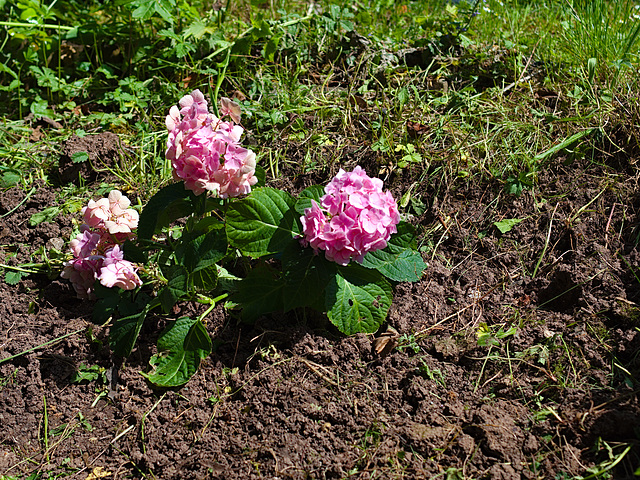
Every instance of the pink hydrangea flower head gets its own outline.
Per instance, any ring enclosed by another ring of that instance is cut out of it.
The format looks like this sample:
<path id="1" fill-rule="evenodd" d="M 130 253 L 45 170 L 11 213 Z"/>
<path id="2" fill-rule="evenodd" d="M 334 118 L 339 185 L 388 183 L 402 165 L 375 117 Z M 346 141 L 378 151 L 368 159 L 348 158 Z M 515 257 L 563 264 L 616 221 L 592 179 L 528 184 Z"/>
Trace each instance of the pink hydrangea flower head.
<path id="1" fill-rule="evenodd" d="M 218 171 L 214 173 L 213 177 L 220 186 L 219 194 L 221 198 L 237 197 L 241 195 L 250 193 L 252 186 L 256 184 L 258 180 L 255 176 L 256 159 L 255 152 L 236 145 L 229 144 L 225 155 L 224 163 Z"/>
<path id="2" fill-rule="evenodd" d="M 180 109 L 172 107 L 166 119 L 166 124 L 169 131 L 166 156 L 172 163 L 174 180 L 184 180 L 185 187 L 198 195 L 210 190 L 222 198 L 233 197 L 249 193 L 257 181 L 255 177 L 255 153 L 239 146 L 240 139 L 244 130 L 241 126 L 218 119 L 215 115 L 207 113 L 207 103 L 200 91 L 196 90 L 180 100 Z M 239 121 L 238 111 L 240 106 L 227 99 L 221 102 L 221 112 Z"/>
<path id="3" fill-rule="evenodd" d="M 386 247 L 390 236 L 397 231 L 396 226 L 400 219 L 397 204 L 389 191 L 382 192 L 383 183 L 380 179 L 367 177 L 366 172 L 358 165 L 351 173 L 341 169 L 325 188 L 325 194 L 320 200 L 319 204 L 312 200 L 312 207 L 305 210 L 305 215 L 301 217 L 304 237 L 301 242 L 309 245 L 315 250 L 325 250 L 325 258 L 345 266 L 352 258 L 361 263 L 366 253 Z"/>
<path id="4" fill-rule="evenodd" d="M 101 284 L 108 288 L 117 287 L 127 290 L 131 290 L 143 284 L 137 273 L 137 267 L 132 263 L 123 259 L 123 254 L 118 245 L 113 248 L 113 249 L 105 253 L 105 258 L 99 274 L 97 277 Z"/>
<path id="5" fill-rule="evenodd" d="M 101 233 L 118 234 L 125 234 L 131 237 L 133 231 L 138 227 L 139 215 L 137 211 L 129 207 L 131 201 L 118 190 L 112 190 L 107 198 L 103 198 L 97 201 L 90 200 L 87 206 L 82 209 L 82 213 L 86 228 L 93 229 Z"/>
<path id="6" fill-rule="evenodd" d="M 93 255 L 86 257 L 79 257 L 64 263 L 64 268 L 61 274 L 61 278 L 69 279 L 78 297 L 82 299 L 91 299 L 95 298 L 93 291 L 93 287 L 98 273 L 102 265 L 102 257 Z"/>
<path id="7" fill-rule="evenodd" d="M 108 197 L 95 201 L 91 200 L 82 211 L 83 218 L 86 223 L 80 226 L 80 234 L 70 242 L 70 250 L 74 258 L 64 263 L 64 268 L 61 274 L 62 278 L 69 279 L 79 298 L 94 298 L 93 285 L 97 279 L 103 282 L 116 284 L 122 288 L 134 288 L 141 283 L 136 273 L 136 268 L 129 262 L 125 261 L 120 245 L 135 235 L 133 231 L 137 228 L 139 219 L 137 211 L 131 208 L 129 199 L 117 190 L 113 190 Z M 118 269 L 111 266 L 118 263 Z"/>

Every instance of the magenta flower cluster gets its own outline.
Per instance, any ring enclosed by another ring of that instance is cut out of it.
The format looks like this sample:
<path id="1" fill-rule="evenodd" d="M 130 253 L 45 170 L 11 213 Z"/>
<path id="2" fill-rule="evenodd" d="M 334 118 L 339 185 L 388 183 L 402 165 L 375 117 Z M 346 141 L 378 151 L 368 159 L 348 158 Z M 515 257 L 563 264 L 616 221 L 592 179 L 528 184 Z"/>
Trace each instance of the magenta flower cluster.
<path id="1" fill-rule="evenodd" d="M 303 244 L 310 245 L 315 251 L 324 250 L 326 258 L 341 265 L 347 265 L 352 258 L 360 263 L 366 253 L 384 248 L 392 234 L 396 232 L 396 226 L 400 220 L 397 204 L 389 191 L 382 192 L 383 182 L 377 178 L 370 178 L 362 168 L 358 166 L 351 172 L 346 172 L 342 168 L 325 188 L 325 194 L 320 200 L 320 205 L 312 200 L 312 207 L 305 209 L 305 214 L 301 218 L 304 233 Z"/>
<path id="2" fill-rule="evenodd" d="M 167 144 L 166 156 L 172 163 L 174 180 L 183 180 L 186 188 L 199 195 L 206 191 L 210 191 L 222 198 L 235 197 L 249 193 L 257 181 L 255 176 L 256 156 L 254 152 L 241 146 L 239 142 L 244 129 L 233 121 L 239 121 L 239 107 L 228 99 L 221 102 L 221 113 L 232 118 L 230 122 L 223 121 L 208 112 L 207 102 L 200 90 L 194 90 L 191 94 L 184 96 L 179 102 L 180 108 L 173 106 L 166 118 L 166 125 L 169 132 Z"/>
<path id="3" fill-rule="evenodd" d="M 125 260 L 120 245 L 128 239 L 134 239 L 139 217 L 137 211 L 131 208 L 129 199 L 117 190 L 112 190 L 108 197 L 96 201 L 90 200 L 88 204 L 82 211 L 84 222 L 80 228 L 81 233 L 69 243 L 73 259 L 65 262 L 61 277 L 70 280 L 79 298 L 94 298 L 93 288 L 96 280 L 106 287 L 117 287 L 130 290 L 142 284 L 137 274 L 137 267 L 129 261 Z"/>

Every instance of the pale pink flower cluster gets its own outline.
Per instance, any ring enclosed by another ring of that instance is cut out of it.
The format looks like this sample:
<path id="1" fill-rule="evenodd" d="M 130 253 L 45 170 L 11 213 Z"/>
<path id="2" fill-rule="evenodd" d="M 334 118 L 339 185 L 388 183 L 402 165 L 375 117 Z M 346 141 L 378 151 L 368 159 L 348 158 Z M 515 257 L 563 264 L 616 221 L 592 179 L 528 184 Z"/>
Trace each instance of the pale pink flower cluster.
<path id="1" fill-rule="evenodd" d="M 79 298 L 94 298 L 93 287 L 96 279 L 106 287 L 117 287 L 130 290 L 142 284 L 136 272 L 138 268 L 129 261 L 125 260 L 120 245 L 128 239 L 134 239 L 139 217 L 137 211 L 131 208 L 129 199 L 116 190 L 112 190 L 108 197 L 96 201 L 90 200 L 88 204 L 82 211 L 84 223 L 80 228 L 81 233 L 69 243 L 74 259 L 65 262 L 61 277 L 70 280 Z"/>
<path id="2" fill-rule="evenodd" d="M 233 122 L 240 121 L 239 106 L 225 98 L 221 103 L 221 113 L 232 117 L 232 122 L 223 121 L 208 111 L 207 102 L 200 90 L 194 90 L 191 94 L 184 96 L 179 102 L 180 108 L 173 106 L 166 118 L 166 125 L 169 132 L 167 143 L 166 157 L 172 162 L 174 180 L 183 180 L 186 188 L 199 195 L 206 191 L 211 191 L 221 198 L 235 197 L 250 193 L 251 187 L 258 182 L 255 176 L 256 156 L 254 152 L 241 146 L 239 142 L 244 129 Z"/>
<path id="3" fill-rule="evenodd" d="M 305 209 L 305 215 L 301 217 L 304 235 L 303 244 L 309 245 L 315 250 L 324 250 L 326 258 L 341 265 L 347 265 L 352 258 L 360 263 L 366 253 L 384 248 L 392 234 L 396 232 L 396 226 L 400 219 L 396 202 L 389 191 L 382 192 L 383 182 L 377 178 L 370 178 L 362 168 L 358 166 L 351 172 L 346 172 L 342 168 L 325 188 L 325 194 L 320 200 L 320 205 L 312 199 L 312 207 Z"/>

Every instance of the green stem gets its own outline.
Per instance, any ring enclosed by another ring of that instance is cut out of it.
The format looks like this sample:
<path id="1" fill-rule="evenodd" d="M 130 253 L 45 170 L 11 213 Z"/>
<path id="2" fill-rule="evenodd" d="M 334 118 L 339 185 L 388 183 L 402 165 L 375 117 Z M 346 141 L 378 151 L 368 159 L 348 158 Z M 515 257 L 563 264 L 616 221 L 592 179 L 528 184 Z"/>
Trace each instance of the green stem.
<path id="1" fill-rule="evenodd" d="M 204 318 L 214 309 L 217 303 L 230 295 L 228 293 L 224 293 L 213 299 L 202 295 L 198 294 L 198 301 L 201 303 L 209 303 L 210 305 L 205 312 L 201 314 L 198 318 L 198 322 L 203 322 Z M 203 301 L 202 300 L 206 300 L 207 302 Z"/>
<path id="2" fill-rule="evenodd" d="M 48 413 L 47 408 L 46 395 L 43 394 L 43 410 L 44 408 L 43 417 L 43 426 L 44 442 L 46 455 L 47 463 L 49 462 L 49 449 L 48 438 L 49 434 L 48 423 Z"/>
<path id="3" fill-rule="evenodd" d="M 21 352 L 12 356 L 6 358 L 0 359 L 0 364 L 6 362 L 23 355 L 31 352 L 37 349 L 56 343 L 70 336 L 77 334 L 84 330 L 84 328 L 82 328 L 57 338 Z"/>
<path id="4" fill-rule="evenodd" d="M 208 304 L 214 306 L 220 301 L 228 297 L 230 293 L 224 293 L 212 299 L 212 298 L 206 296 L 201 294 L 197 294 L 196 301 L 199 303 L 204 304 Z"/>
<path id="5" fill-rule="evenodd" d="M 0 264 L 0 267 L 4 268 L 4 269 L 16 271 L 31 274 L 35 273 L 39 273 L 39 270 L 30 270 L 20 267 L 38 267 L 42 268 L 46 265 L 43 263 L 38 263 L 36 264 L 24 264 L 20 266 L 13 266 L 2 264 Z"/>
<path id="6" fill-rule="evenodd" d="M 0 21 L 0 26 L 13 27 L 22 27 L 49 28 L 68 31 L 73 30 L 78 27 L 73 27 L 63 26 L 52 24 L 44 24 L 21 22 L 12 22 Z"/>
<path id="7" fill-rule="evenodd" d="M 32 187 L 23 200 L 16 205 L 16 206 L 6 213 L 1 216 L 0 217 L 1 218 L 8 216 L 18 209 L 19 207 L 25 203 L 36 190 L 36 188 Z M 0 24 L 2 23 L 1 21 Z"/>

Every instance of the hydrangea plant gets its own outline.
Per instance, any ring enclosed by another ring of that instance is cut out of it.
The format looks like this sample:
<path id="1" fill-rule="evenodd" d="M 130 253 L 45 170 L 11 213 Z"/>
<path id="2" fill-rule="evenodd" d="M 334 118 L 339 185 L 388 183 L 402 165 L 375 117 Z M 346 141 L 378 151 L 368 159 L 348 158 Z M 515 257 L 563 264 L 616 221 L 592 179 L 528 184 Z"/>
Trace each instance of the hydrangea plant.
<path id="1" fill-rule="evenodd" d="M 392 301 L 392 282 L 417 281 L 426 266 L 416 249 L 414 228 L 401 220 L 396 201 L 380 179 L 369 177 L 360 166 L 349 172 L 342 169 L 325 187 L 315 185 L 304 190 L 297 198 L 281 190 L 258 185 L 263 173 L 256 166 L 256 153 L 241 146 L 240 106 L 223 97 L 219 112 L 232 120 L 224 121 L 209 112 L 204 95 L 196 89 L 171 108 L 166 120 L 168 135 L 166 157 L 171 160 L 175 182 L 163 188 L 151 198 L 139 216 L 118 190 L 84 208 L 81 232 L 69 245 L 74 258 L 66 262 L 62 277 L 70 279 L 80 298 L 99 298 L 93 316 L 99 322 L 111 321 L 110 342 L 115 354 L 129 356 L 148 312 L 157 308 L 168 315 L 178 301 L 195 301 L 210 305 L 198 318 L 183 317 L 169 323 L 158 339 L 158 353 L 150 359 L 151 371 L 143 375 L 159 386 L 176 386 L 187 382 L 211 351 L 211 341 L 203 322 L 216 304 L 226 299 L 228 306 L 239 309 L 243 321 L 254 322 L 263 314 L 308 307 L 326 313 L 328 318 L 343 334 L 374 333 L 385 319 Z M 230 273 L 240 256 L 246 258 L 247 271 Z M 181 226 L 174 226 L 177 219 L 186 219 Z"/>

